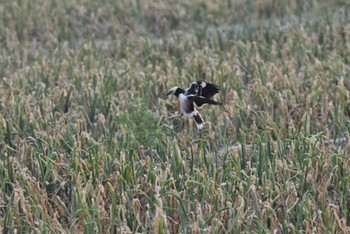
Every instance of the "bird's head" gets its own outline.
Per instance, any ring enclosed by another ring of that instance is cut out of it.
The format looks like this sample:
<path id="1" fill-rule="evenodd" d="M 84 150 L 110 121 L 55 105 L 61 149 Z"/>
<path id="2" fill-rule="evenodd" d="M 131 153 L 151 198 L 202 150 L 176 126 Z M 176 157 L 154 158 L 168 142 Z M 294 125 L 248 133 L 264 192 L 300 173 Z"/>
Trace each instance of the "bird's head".
<path id="1" fill-rule="evenodd" d="M 176 95 L 176 93 L 179 88 L 175 86 L 176 87 L 172 87 L 168 92 L 166 95 L 167 96 L 171 94 Z"/>

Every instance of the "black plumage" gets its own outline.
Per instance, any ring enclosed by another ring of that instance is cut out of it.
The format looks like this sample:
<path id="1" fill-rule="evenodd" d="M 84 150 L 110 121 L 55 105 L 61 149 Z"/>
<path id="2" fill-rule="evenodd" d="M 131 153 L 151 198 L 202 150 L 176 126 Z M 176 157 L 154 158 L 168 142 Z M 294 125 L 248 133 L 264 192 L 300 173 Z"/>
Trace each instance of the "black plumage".
<path id="1" fill-rule="evenodd" d="M 220 90 L 219 86 L 216 85 L 211 83 L 200 81 L 197 82 L 199 88 L 197 94 L 198 96 L 202 96 L 206 98 L 212 98 L 215 94 L 219 93 Z"/>

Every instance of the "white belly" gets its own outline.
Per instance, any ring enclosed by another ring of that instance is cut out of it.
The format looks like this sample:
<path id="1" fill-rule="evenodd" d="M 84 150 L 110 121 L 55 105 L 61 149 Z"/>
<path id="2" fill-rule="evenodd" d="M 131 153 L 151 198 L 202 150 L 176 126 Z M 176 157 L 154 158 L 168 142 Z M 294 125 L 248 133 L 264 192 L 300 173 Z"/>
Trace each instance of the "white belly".
<path id="1" fill-rule="evenodd" d="M 182 116 L 188 118 L 192 117 L 197 114 L 197 110 L 195 108 L 193 112 L 187 113 L 185 107 L 186 106 L 190 103 L 189 102 L 187 98 L 184 94 L 180 94 L 179 97 L 180 108 L 181 112 L 184 115 Z"/>

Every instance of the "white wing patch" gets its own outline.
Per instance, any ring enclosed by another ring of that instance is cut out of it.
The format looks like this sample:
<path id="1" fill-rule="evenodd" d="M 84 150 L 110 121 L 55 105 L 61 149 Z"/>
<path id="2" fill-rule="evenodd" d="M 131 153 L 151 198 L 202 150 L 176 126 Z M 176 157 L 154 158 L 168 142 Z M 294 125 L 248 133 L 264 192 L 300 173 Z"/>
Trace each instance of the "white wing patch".
<path id="1" fill-rule="evenodd" d="M 205 88 L 207 84 L 205 82 L 201 82 L 200 84 L 202 88 Z"/>

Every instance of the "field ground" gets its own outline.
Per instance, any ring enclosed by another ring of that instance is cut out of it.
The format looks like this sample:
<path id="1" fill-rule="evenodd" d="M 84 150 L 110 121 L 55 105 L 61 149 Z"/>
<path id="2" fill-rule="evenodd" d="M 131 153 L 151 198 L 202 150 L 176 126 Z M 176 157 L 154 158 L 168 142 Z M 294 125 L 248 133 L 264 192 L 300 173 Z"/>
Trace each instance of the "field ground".
<path id="1" fill-rule="evenodd" d="M 82 0 L 0 1 L 0 233 L 137 233 L 345 233 L 350 232 L 350 100 L 350 3 L 345 0 L 290 0 L 222 1 L 208 0 L 104 1 Z M 175 97 L 165 97 L 167 90 L 173 86 L 187 87 L 191 82 L 201 79 L 218 84 L 223 90 L 215 99 L 224 102 L 224 107 L 204 107 L 200 111 L 207 122 L 203 130 L 198 131 L 192 121 L 187 122 L 180 118 L 171 118 L 179 112 Z"/>

